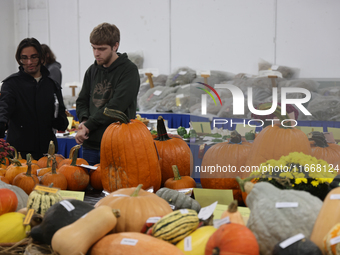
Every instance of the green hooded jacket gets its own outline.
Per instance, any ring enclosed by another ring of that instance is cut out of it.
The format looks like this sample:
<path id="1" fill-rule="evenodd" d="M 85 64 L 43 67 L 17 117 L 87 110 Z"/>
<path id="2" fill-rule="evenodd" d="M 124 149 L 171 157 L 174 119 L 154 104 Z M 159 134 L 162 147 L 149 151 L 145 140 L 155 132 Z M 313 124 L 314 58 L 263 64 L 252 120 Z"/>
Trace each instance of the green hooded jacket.
<path id="1" fill-rule="evenodd" d="M 82 88 L 76 102 L 76 110 L 77 116 L 80 122 L 87 120 L 84 124 L 90 131 L 88 139 L 84 141 L 83 147 L 87 148 L 100 150 L 101 139 L 106 129 L 113 121 L 112 119 L 104 115 L 103 112 L 106 107 L 124 112 L 130 120 L 136 118 L 137 98 L 140 86 L 140 76 L 136 65 L 129 60 L 126 53 L 123 54 L 117 53 L 119 57 L 107 68 L 97 65 L 96 61 L 88 68 L 85 74 Z"/>

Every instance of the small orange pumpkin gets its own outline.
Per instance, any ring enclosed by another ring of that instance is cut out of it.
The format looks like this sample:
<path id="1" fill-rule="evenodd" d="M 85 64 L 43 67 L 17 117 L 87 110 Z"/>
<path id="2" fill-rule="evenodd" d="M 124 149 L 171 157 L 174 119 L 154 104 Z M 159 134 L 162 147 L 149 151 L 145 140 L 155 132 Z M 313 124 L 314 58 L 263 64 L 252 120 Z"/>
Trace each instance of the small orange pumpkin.
<path id="1" fill-rule="evenodd" d="M 16 195 L 15 192 L 9 189 L 5 188 L 0 188 L 0 215 L 11 212 L 15 212 L 17 208 L 18 204 L 18 200 Z"/>
<path id="2" fill-rule="evenodd" d="M 11 185 L 13 181 L 16 176 L 21 173 L 25 173 L 27 170 L 27 165 L 23 165 L 16 159 L 11 159 L 12 164 L 9 166 L 8 167 L 5 176 L 7 180 L 8 180 Z"/>
<path id="3" fill-rule="evenodd" d="M 206 246 L 205 251 L 205 255 L 233 254 L 246 255 L 259 255 L 259 246 L 257 242 L 256 238 L 249 228 L 243 225 L 235 223 L 229 223 L 221 226 L 215 231 L 209 239 Z"/>
<path id="4" fill-rule="evenodd" d="M 27 154 L 27 172 L 18 174 L 13 180 L 13 185 L 20 187 L 22 189 L 29 195 L 33 190 L 36 185 L 39 184 L 39 180 L 37 176 L 32 174 L 31 173 L 31 165 L 32 167 L 31 158 L 31 154 Z"/>
<path id="5" fill-rule="evenodd" d="M 90 182 L 92 187 L 97 190 L 103 190 L 103 187 L 101 179 L 101 169 L 100 164 L 96 164 L 97 169 L 95 170 L 91 170 L 89 174 L 90 174 Z"/>
<path id="6" fill-rule="evenodd" d="M 180 176 L 178 167 L 175 165 L 172 166 L 174 176 L 173 178 L 169 178 L 164 184 L 164 188 L 165 187 L 172 189 L 179 189 L 194 188 L 196 187 L 196 183 L 194 179 L 189 176 Z"/>
<path id="7" fill-rule="evenodd" d="M 57 173 L 56 169 L 57 163 L 57 161 L 55 155 L 54 155 L 50 158 L 52 158 L 52 165 L 51 172 L 48 172 L 43 175 L 41 179 L 40 183 L 45 186 L 50 186 L 52 183 L 54 188 L 59 188 L 62 190 L 66 190 L 67 188 L 67 180 L 65 176 L 61 173 Z"/>
<path id="8" fill-rule="evenodd" d="M 238 204 L 237 200 L 233 200 L 228 206 L 228 209 L 222 213 L 221 218 L 222 219 L 228 217 L 229 217 L 229 221 L 232 223 L 237 223 L 243 225 L 245 225 L 245 223 L 241 214 L 238 210 Z"/>
<path id="9" fill-rule="evenodd" d="M 74 152 L 73 154 L 73 158 L 71 164 L 65 164 L 60 167 L 57 171 L 57 173 L 61 173 L 62 174 L 66 177 L 67 181 L 67 186 L 68 190 L 76 191 L 80 191 L 85 190 L 85 189 L 89 183 L 90 179 L 89 175 L 87 170 L 86 170 L 82 167 L 77 166 L 77 159 L 78 151 L 80 147 L 77 147 Z"/>
<path id="10" fill-rule="evenodd" d="M 75 146 L 71 148 L 69 156 L 70 157 L 61 161 L 59 161 L 57 168 L 59 168 L 64 165 L 70 165 L 73 160 L 74 156 L 76 157 L 76 165 L 82 165 L 80 164 L 89 165 L 89 164 L 86 160 L 82 158 L 78 158 L 78 152 L 81 147 L 81 145 L 75 145 Z"/>

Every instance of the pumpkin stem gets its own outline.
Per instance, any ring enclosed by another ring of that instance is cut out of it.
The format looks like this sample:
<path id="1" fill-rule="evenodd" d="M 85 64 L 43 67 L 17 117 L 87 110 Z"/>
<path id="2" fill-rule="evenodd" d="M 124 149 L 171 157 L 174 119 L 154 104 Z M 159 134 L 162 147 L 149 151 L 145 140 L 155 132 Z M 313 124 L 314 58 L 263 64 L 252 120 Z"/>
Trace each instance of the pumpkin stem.
<path id="1" fill-rule="evenodd" d="M 12 159 L 8 159 L 12 162 L 11 163 L 17 166 L 22 166 L 21 162 L 16 158 Z"/>
<path id="2" fill-rule="evenodd" d="M 54 155 L 55 153 L 55 146 L 53 142 L 53 140 L 51 140 L 49 144 L 48 153 L 50 155 Z"/>
<path id="3" fill-rule="evenodd" d="M 144 184 L 139 184 L 132 194 L 131 197 L 137 197 L 139 192 L 141 189 L 143 185 Z"/>
<path id="4" fill-rule="evenodd" d="M 51 157 L 52 165 L 52 174 L 57 174 L 56 170 L 57 166 L 56 158 L 54 154 L 53 156 L 48 156 Z"/>
<path id="5" fill-rule="evenodd" d="M 30 176 L 32 176 L 31 173 L 31 168 L 32 162 L 31 155 L 29 152 L 26 156 L 26 163 L 28 168 L 27 169 L 26 176 L 32 177 Z"/>
<path id="6" fill-rule="evenodd" d="M 241 177 L 237 177 L 235 178 L 238 183 L 239 183 L 240 188 L 242 192 L 245 192 L 245 188 L 244 187 L 246 182 L 250 182 L 253 178 L 254 177 L 248 177 L 244 179 L 239 178 Z"/>
<path id="7" fill-rule="evenodd" d="M 79 145 L 75 145 L 77 146 L 74 146 L 71 150 L 74 148 L 74 150 L 72 152 L 72 156 L 71 155 L 71 151 L 70 153 L 70 158 L 72 157 L 72 161 L 70 165 L 75 166 L 76 166 L 77 156 L 78 158 L 78 152 L 81 146 Z"/>
<path id="8" fill-rule="evenodd" d="M 116 218 L 120 217 L 120 210 L 118 209 L 112 209 L 112 211 L 114 215 Z"/>
<path id="9" fill-rule="evenodd" d="M 233 200 L 228 206 L 228 212 L 233 213 L 237 212 L 238 208 L 238 202 L 237 200 Z"/>
<path id="10" fill-rule="evenodd" d="M 248 195 L 250 193 L 254 186 L 254 183 L 248 181 L 248 182 L 245 183 L 244 188 L 245 191 Z"/>
<path id="11" fill-rule="evenodd" d="M 176 181 L 181 179 L 181 177 L 179 173 L 179 169 L 178 169 L 177 165 L 172 165 L 172 169 L 174 174 L 174 180 L 176 180 Z"/>
<path id="12" fill-rule="evenodd" d="M 215 247 L 212 252 L 212 255 L 219 255 L 220 253 L 220 249 L 217 247 Z"/>
<path id="13" fill-rule="evenodd" d="M 130 121 L 128 117 L 122 112 L 117 110 L 111 109 L 110 109 L 106 107 L 104 110 L 103 114 L 113 119 L 114 120 L 118 121 L 122 124 L 128 124 Z"/>
<path id="14" fill-rule="evenodd" d="M 157 138 L 156 136 L 155 140 L 164 141 L 166 141 L 170 139 L 173 139 L 168 136 L 164 122 L 164 120 L 162 116 L 159 116 L 157 120 Z"/>
<path id="15" fill-rule="evenodd" d="M 18 152 L 18 160 L 22 160 L 23 159 L 20 152 Z M 26 154 L 26 156 L 27 156 L 27 155 Z"/>
<path id="16" fill-rule="evenodd" d="M 229 143 L 234 144 L 238 144 L 242 142 L 242 139 L 240 134 L 235 130 L 234 129 L 231 133 L 231 138 L 229 142 Z"/>
<path id="17" fill-rule="evenodd" d="M 316 146 L 319 147 L 323 148 L 328 147 L 329 147 L 329 146 L 323 133 L 322 133 L 318 131 L 314 131 L 310 133 L 306 136 L 310 139 L 308 140 L 314 141 Z"/>
<path id="18" fill-rule="evenodd" d="M 276 110 L 272 113 L 280 120 L 280 124 L 283 120 L 288 119 L 289 119 L 289 117 L 286 113 L 286 115 L 281 115 L 281 108 L 278 104 L 276 108 Z M 260 110 L 266 110 L 271 108 L 272 104 L 273 103 L 264 103 L 258 106 L 259 111 Z M 283 128 L 292 128 L 290 127 L 284 127 L 281 125 L 279 125 Z M 291 126 L 291 121 L 288 121 L 289 126 Z"/>

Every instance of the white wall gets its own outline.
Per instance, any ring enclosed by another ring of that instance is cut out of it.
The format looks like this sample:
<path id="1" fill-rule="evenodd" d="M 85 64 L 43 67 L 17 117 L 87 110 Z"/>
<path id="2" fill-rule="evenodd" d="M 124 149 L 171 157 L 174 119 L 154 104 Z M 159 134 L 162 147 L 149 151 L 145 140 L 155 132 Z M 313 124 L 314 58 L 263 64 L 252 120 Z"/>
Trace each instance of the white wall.
<path id="1" fill-rule="evenodd" d="M 236 73 L 246 73 L 257 74 L 258 62 L 260 58 L 276 64 L 299 68 L 301 78 L 339 78 L 340 62 L 340 0 L 334 0 L 174 0 L 13 0 L 0 0 L 1 41 L 0 80 L 17 70 L 17 65 L 14 59 L 14 55 L 17 44 L 25 37 L 35 37 L 42 43 L 49 44 L 62 65 L 64 91 L 64 95 L 71 95 L 71 89 L 66 87 L 66 83 L 81 82 L 85 71 L 94 60 L 89 41 L 89 34 L 98 23 L 107 22 L 116 24 L 121 29 L 121 39 L 120 52 L 133 52 L 142 51 L 144 55 L 144 68 L 158 68 L 161 74 L 169 74 L 178 68 L 184 66 L 199 70 L 218 70 Z"/>

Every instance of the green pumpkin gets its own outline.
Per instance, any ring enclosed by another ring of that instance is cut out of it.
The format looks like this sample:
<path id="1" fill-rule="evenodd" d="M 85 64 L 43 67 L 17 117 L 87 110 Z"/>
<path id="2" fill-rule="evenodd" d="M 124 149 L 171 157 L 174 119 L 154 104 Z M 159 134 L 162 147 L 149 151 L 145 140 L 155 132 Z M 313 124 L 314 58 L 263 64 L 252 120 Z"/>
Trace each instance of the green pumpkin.
<path id="1" fill-rule="evenodd" d="M 175 206 L 174 210 L 183 209 L 190 209 L 194 210 L 198 213 L 200 211 L 201 207 L 199 203 L 195 200 L 190 197 L 189 196 L 175 190 L 174 190 L 167 188 L 160 188 L 155 194 L 164 199 L 171 205 Z"/>

